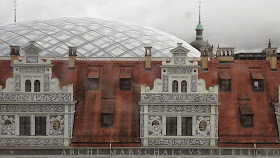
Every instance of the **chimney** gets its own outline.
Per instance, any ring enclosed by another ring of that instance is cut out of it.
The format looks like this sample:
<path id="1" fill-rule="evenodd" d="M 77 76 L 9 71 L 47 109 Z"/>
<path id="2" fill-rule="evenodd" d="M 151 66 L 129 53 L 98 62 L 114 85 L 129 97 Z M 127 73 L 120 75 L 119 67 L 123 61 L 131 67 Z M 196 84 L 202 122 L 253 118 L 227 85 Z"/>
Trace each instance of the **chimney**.
<path id="1" fill-rule="evenodd" d="M 75 69 L 76 56 L 78 55 L 76 55 L 77 49 L 77 47 L 69 47 L 69 68 L 74 69 Z"/>
<path id="2" fill-rule="evenodd" d="M 153 47 L 144 47 L 145 49 L 145 69 L 147 70 L 151 70 L 151 48 Z"/>
<path id="3" fill-rule="evenodd" d="M 20 46 L 10 46 L 10 48 L 11 54 L 10 52 L 11 60 L 11 64 L 14 64 L 14 60 L 19 60 L 20 54 Z"/>
<path id="4" fill-rule="evenodd" d="M 234 61 L 234 48 L 228 48 L 222 47 L 218 47 L 217 50 L 217 56 L 220 63 L 233 63 Z"/>
<path id="5" fill-rule="evenodd" d="M 272 48 L 271 46 L 271 42 L 269 38 L 268 48 L 265 49 L 266 55 L 266 60 L 269 61 L 270 67 L 272 71 L 278 70 L 277 69 L 277 48 Z"/>
<path id="6" fill-rule="evenodd" d="M 200 48 L 201 56 L 201 67 L 203 71 L 208 71 L 208 62 L 209 52 L 209 48 L 207 47 L 202 47 Z"/>

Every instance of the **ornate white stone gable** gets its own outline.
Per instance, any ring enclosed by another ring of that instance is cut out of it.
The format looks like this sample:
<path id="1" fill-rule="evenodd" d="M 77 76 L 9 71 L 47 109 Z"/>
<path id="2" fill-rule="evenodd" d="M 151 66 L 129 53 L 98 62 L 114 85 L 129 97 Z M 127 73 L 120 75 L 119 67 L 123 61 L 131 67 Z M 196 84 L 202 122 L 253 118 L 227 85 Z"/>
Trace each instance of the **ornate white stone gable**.
<path id="1" fill-rule="evenodd" d="M 11 66 L 13 67 L 13 77 L 6 79 L 6 87 L 0 86 L 0 145 L 49 145 L 49 146 L 56 145 L 62 145 L 67 146 L 70 144 L 72 137 L 75 108 L 75 103 L 73 100 L 73 85 L 70 84 L 61 88 L 59 82 L 59 78 L 51 78 L 52 74 L 52 65 L 50 60 L 43 61 L 39 54 L 41 51 L 34 42 L 30 42 L 30 45 L 22 49 L 26 55 L 22 57 L 22 60 L 15 60 Z M 42 120 L 40 128 L 35 125 L 38 120 Z M 25 127 L 29 127 L 26 130 Z"/>
<path id="2" fill-rule="evenodd" d="M 191 146 L 216 146 L 218 138 L 218 107 L 219 103 L 218 98 L 218 87 L 217 85 L 207 88 L 204 79 L 198 79 L 198 72 L 199 66 L 197 61 L 189 62 L 187 56 L 189 51 L 180 44 L 178 44 L 178 47 L 170 51 L 173 55 L 171 61 L 163 61 L 161 68 L 161 78 L 154 79 L 154 84 L 152 88 L 145 85 L 141 85 L 141 97 L 139 103 L 141 107 L 140 116 L 140 135 L 143 146 L 180 146 L 184 145 Z"/>

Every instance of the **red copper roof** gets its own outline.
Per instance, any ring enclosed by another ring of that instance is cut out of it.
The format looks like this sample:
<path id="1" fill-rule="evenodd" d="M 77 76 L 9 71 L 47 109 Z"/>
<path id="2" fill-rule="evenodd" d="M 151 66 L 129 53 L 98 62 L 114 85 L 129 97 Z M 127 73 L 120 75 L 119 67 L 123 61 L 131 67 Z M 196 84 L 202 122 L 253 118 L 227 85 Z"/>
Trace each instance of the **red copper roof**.
<path id="1" fill-rule="evenodd" d="M 73 146 L 107 146 L 103 144 L 112 142 L 119 143 L 118 146 L 141 146 L 139 134 L 140 128 L 139 122 L 140 116 L 139 111 L 140 85 L 143 84 L 153 87 L 153 83 L 156 78 L 160 78 L 161 74 L 160 68 L 161 62 L 152 62 L 152 67 L 151 71 L 145 71 L 144 65 L 144 61 L 76 61 L 76 66 L 74 70 L 68 68 L 68 61 L 60 60 L 52 60 L 53 68 L 53 77 L 59 78 L 61 87 L 67 84 L 74 84 L 74 98 L 80 101 L 76 108 L 73 137 Z M 278 132 L 274 109 L 270 104 L 278 99 L 278 87 L 280 84 L 280 72 L 271 72 L 268 61 L 235 60 L 233 64 L 227 65 L 221 64 L 215 59 L 208 62 L 208 73 L 199 69 L 199 78 L 203 78 L 206 82 L 207 89 L 211 86 L 219 84 L 219 71 L 224 71 L 226 68 L 231 77 L 231 92 L 220 92 L 219 97 L 220 106 L 219 107 L 219 146 L 249 146 L 245 143 L 261 143 L 265 146 L 276 147 L 280 147 L 277 143 L 278 141 Z M 240 121 L 239 98 L 251 98 L 247 101 L 254 113 L 254 124 L 253 128 L 243 128 Z M 114 109 L 114 124 L 112 128 L 101 128 L 101 115 L 104 100 L 110 100 L 115 102 Z M 255 93 L 252 89 L 251 78 L 251 67 L 258 67 L 265 77 L 264 91 Z M 87 91 L 89 67 L 94 66 L 99 67 L 99 91 Z M 123 68 L 127 68 L 131 69 L 132 91 L 120 91 L 119 87 L 120 73 Z M 0 84 L 5 88 L 7 78 L 13 76 L 11 69 L 9 60 L 0 60 Z M 278 62 L 277 70 L 280 70 L 280 62 Z"/>

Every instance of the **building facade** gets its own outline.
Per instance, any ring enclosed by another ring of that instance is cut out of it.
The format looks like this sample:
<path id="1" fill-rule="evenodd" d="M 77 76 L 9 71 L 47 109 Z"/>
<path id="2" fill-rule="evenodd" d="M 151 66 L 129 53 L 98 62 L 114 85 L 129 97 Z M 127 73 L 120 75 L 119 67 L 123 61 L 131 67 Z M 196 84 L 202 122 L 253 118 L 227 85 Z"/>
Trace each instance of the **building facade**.
<path id="1" fill-rule="evenodd" d="M 39 54 L 41 50 L 35 46 L 34 42 L 31 42 L 30 45 L 22 49 L 26 54 L 21 61 L 17 60 L 11 61 L 11 66 L 13 73 L 13 77 L 7 79 L 5 88 L 0 87 L 0 120 L 1 124 L 0 145 L 3 146 L 11 146 L 9 145 L 20 146 L 36 145 L 43 146 L 55 146 L 53 145 L 70 146 L 72 137 L 75 108 L 75 103 L 73 100 L 73 85 L 64 86 L 61 90 L 58 78 L 52 78 L 52 68 L 53 66 L 49 60 L 44 61 Z M 19 53 L 17 47 L 11 47 L 11 54 L 15 55 L 15 54 Z"/>
<path id="2" fill-rule="evenodd" d="M 211 87 L 207 91 L 204 79 L 198 79 L 198 62 L 189 62 L 187 58 L 187 53 L 190 52 L 179 43 L 177 48 L 170 50 L 173 56 L 170 62 L 163 61 L 161 68 L 161 79 L 155 79 L 153 89 L 148 86 L 142 85 L 141 90 L 141 99 L 139 103 L 141 111 L 140 118 L 141 141 L 143 146 L 217 146 L 218 136 L 218 107 L 219 103 L 218 98 L 218 86 Z"/>

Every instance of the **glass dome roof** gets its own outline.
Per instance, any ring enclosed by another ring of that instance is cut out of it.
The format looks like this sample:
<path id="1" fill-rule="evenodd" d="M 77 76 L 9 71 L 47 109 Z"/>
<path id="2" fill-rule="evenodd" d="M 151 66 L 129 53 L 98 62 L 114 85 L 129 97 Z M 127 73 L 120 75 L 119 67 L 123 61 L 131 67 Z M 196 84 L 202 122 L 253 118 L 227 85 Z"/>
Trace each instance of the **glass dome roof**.
<path id="1" fill-rule="evenodd" d="M 183 43 L 184 47 L 190 50 L 188 57 L 200 57 L 200 52 L 198 51 L 189 44 L 174 36 L 158 30 L 151 28 L 124 22 L 106 20 L 90 18 L 58 18 L 60 19 L 23 22 L 0 26 L 0 56 L 10 56 L 10 45 L 25 47 L 29 44 L 29 41 L 35 41 L 37 45 L 43 49 L 42 56 L 45 57 L 55 58 L 60 57 L 68 57 L 68 46 L 74 46 L 78 47 L 77 53 L 77 57 L 118 57 L 143 57 L 145 53 L 144 46 L 152 46 L 152 57 L 170 57 L 171 55 L 170 50 L 177 47 L 177 43 Z"/>

